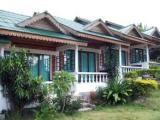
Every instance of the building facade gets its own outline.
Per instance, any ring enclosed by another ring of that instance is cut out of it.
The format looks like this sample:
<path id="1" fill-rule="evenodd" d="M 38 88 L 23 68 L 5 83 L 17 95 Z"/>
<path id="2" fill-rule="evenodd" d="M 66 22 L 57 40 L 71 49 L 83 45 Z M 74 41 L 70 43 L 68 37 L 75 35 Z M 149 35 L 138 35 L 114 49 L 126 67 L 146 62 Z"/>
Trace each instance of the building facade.
<path id="1" fill-rule="evenodd" d="M 15 46 L 17 51 L 22 48 L 27 49 L 33 59 L 33 62 L 31 68 L 33 76 L 41 75 L 44 81 L 49 83 L 53 80 L 54 74 L 57 71 L 65 70 L 74 74 L 77 80 L 74 87 L 74 91 L 75 95 L 85 92 L 95 91 L 97 87 L 101 86 L 105 86 L 108 79 L 106 69 L 105 62 L 108 57 L 106 53 L 107 47 L 108 49 L 110 45 L 117 53 L 117 61 L 119 68 L 119 76 L 121 80 L 125 73 L 133 70 L 142 69 L 148 69 L 150 61 L 149 49 L 155 47 L 160 44 L 160 34 L 157 28 L 153 28 L 148 30 L 144 32 L 140 32 L 137 27 L 133 23 L 132 25 L 124 26 L 107 21 L 103 21 L 100 19 L 93 21 L 91 21 L 77 17 L 73 20 L 69 20 L 62 18 L 54 16 L 47 12 L 39 13 L 34 13 L 33 16 L 27 16 L 0 10 L 0 55 L 3 57 L 10 51 L 13 46 Z M 4 99 L 0 104 L 1 108 L 0 109 L 4 109 L 7 105 L 6 101 L 1 94 L 0 93 L 0 98 Z"/>

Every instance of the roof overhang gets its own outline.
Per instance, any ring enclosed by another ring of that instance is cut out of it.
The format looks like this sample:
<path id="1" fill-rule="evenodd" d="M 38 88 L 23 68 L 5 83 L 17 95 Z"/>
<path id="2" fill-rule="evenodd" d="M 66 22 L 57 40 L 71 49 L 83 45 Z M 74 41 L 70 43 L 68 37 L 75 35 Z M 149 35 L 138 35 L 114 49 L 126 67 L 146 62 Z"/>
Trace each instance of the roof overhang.
<path id="1" fill-rule="evenodd" d="M 112 30 L 114 34 L 118 35 L 123 38 L 130 40 L 130 41 L 137 42 L 137 44 L 147 44 L 156 45 L 154 43 L 150 42 L 147 40 L 143 38 L 139 38 L 131 35 L 126 35 L 128 34 L 123 33 L 113 30 Z"/>
<path id="2" fill-rule="evenodd" d="M 120 45 L 129 46 L 131 45 L 123 41 L 113 40 L 115 39 L 101 37 L 88 34 L 77 31 L 76 31 L 73 29 L 67 26 L 63 25 L 69 32 L 76 36 L 85 38 L 92 39 L 96 41 L 102 42 L 106 42 L 115 44 Z"/>
<path id="3" fill-rule="evenodd" d="M 97 19 L 99 20 L 96 20 L 88 24 L 84 27 L 84 31 L 85 30 L 89 31 L 90 30 L 94 27 L 99 26 L 97 25 L 101 25 L 108 34 L 113 35 L 111 31 L 109 29 L 101 19 Z"/>
<path id="4" fill-rule="evenodd" d="M 93 39 L 97 41 L 106 42 L 119 45 L 129 46 L 131 45 L 122 41 L 115 40 L 107 38 L 99 37 L 87 34 L 81 33 L 76 33 L 76 36 L 82 37 L 90 39 Z"/>
<path id="5" fill-rule="evenodd" d="M 21 32 L 10 30 L 4 29 L 0 29 L 0 34 L 3 35 L 18 37 L 31 39 L 35 40 L 39 41 L 37 40 L 41 41 L 48 42 L 60 43 L 73 45 L 86 46 L 87 46 L 87 43 L 77 41 L 73 41 L 73 40 L 61 38 L 51 37 L 40 35 L 28 33 Z"/>
<path id="6" fill-rule="evenodd" d="M 60 31 L 65 34 L 66 34 L 66 32 L 60 25 L 52 15 L 47 12 L 42 12 L 44 13 L 41 13 L 34 15 L 31 17 L 17 24 L 17 25 L 21 27 L 25 27 L 29 26 L 34 23 L 36 23 L 36 22 L 45 18 L 49 20 L 55 27 L 56 25 L 57 30 L 58 28 L 59 30 Z"/>

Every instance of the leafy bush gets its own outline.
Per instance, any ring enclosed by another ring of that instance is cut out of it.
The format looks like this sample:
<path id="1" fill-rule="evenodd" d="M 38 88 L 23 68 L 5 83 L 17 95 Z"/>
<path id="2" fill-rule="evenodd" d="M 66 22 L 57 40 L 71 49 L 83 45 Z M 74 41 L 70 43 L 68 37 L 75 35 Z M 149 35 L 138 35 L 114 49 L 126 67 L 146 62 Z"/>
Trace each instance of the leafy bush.
<path id="1" fill-rule="evenodd" d="M 130 87 L 132 90 L 131 94 L 130 95 L 131 99 L 133 100 L 143 96 L 148 96 L 149 95 L 151 90 L 153 89 L 157 89 L 158 88 L 158 84 L 157 81 L 153 80 L 130 80 L 132 81 L 128 81 L 130 85 Z"/>
<path id="2" fill-rule="evenodd" d="M 150 89 L 150 88 L 153 89 L 157 89 L 158 87 L 158 82 L 154 80 L 136 80 L 134 81 L 135 83 Z"/>
<path id="3" fill-rule="evenodd" d="M 39 106 L 37 112 L 36 110 L 35 120 L 54 120 L 55 116 L 55 114 L 56 112 L 54 107 L 45 102 L 43 103 L 42 103 L 40 107 Z"/>
<path id="4" fill-rule="evenodd" d="M 54 99 L 53 102 L 55 106 L 56 111 L 65 113 L 70 114 L 72 114 L 78 110 L 81 106 L 81 100 L 79 99 L 75 99 L 71 97 L 73 96 L 69 95 L 67 95 L 60 98 L 60 97 Z"/>
<path id="5" fill-rule="evenodd" d="M 124 77 L 127 78 L 134 78 L 134 79 L 138 77 L 138 75 L 137 71 L 132 71 L 127 73 L 126 73 Z"/>
<path id="6" fill-rule="evenodd" d="M 149 68 L 152 69 L 160 69 L 160 66 L 154 64 L 150 64 Z"/>
<path id="7" fill-rule="evenodd" d="M 27 52 L 25 50 L 21 50 L 21 51 L 17 53 L 13 48 L 12 51 L 7 55 L 3 58 L 0 59 L 0 77 L 3 88 L 3 92 L 8 98 L 11 104 L 11 109 L 15 110 L 19 110 L 21 111 L 24 107 L 26 105 L 34 101 L 40 100 L 39 99 L 43 93 L 43 89 L 41 85 L 42 81 L 40 77 L 34 78 L 33 78 L 31 74 L 30 63 L 31 61 L 29 60 Z"/>
<path id="8" fill-rule="evenodd" d="M 142 76 L 146 74 L 150 74 L 149 75 L 154 77 L 158 79 L 160 78 L 159 76 L 160 72 L 160 69 L 146 69 L 144 70 L 139 70 L 133 71 L 126 73 L 124 77 L 127 78 L 131 78 L 135 79 L 139 76 Z"/>
<path id="9" fill-rule="evenodd" d="M 132 90 L 129 87 L 128 83 L 126 81 L 122 81 L 115 79 L 114 79 L 108 83 L 107 87 L 99 89 L 98 88 L 97 94 L 101 93 L 100 94 L 99 96 L 98 94 L 99 98 L 103 99 L 100 101 L 102 101 L 108 104 L 122 104 L 126 103 L 129 95 Z"/>
<path id="10" fill-rule="evenodd" d="M 52 86 L 53 88 L 54 93 L 56 96 L 57 97 L 53 98 L 53 104 L 57 107 L 55 107 L 58 112 L 68 113 L 72 113 L 79 109 L 81 107 L 81 103 L 79 99 L 73 99 L 73 98 L 70 92 L 71 88 L 74 83 L 75 79 L 74 75 L 73 75 L 70 73 L 63 71 L 58 71 L 60 72 L 56 72 L 54 76 L 54 81 Z"/>
<path id="11" fill-rule="evenodd" d="M 71 74 L 71 73 L 64 71 L 59 71 L 55 73 L 54 76 L 53 89 L 55 93 L 57 96 L 57 97 L 61 97 L 65 95 L 69 92 L 70 92 L 70 90 L 72 86 L 74 83 L 75 79 L 74 75 Z"/>
<path id="12" fill-rule="evenodd" d="M 158 80 L 160 80 L 160 71 L 157 71 L 155 74 L 155 78 Z"/>

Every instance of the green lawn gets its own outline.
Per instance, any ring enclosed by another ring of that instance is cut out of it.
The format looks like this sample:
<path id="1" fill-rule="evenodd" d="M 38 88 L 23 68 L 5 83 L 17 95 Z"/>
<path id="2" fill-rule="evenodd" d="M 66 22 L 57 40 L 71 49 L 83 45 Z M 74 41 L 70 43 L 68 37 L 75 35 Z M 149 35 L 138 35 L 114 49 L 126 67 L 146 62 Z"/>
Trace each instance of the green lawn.
<path id="1" fill-rule="evenodd" d="M 76 113 L 76 114 L 72 116 L 68 116 L 62 115 L 60 116 L 62 117 L 57 120 L 160 120 L 160 90 L 152 93 L 152 94 L 145 102 L 141 103 L 137 103 L 124 105 L 118 106 L 107 106 L 102 108 L 98 107 L 97 110 L 86 112 Z"/>
<path id="2" fill-rule="evenodd" d="M 60 116 L 55 120 L 160 120 L 160 90 L 152 92 L 152 94 L 145 102 L 139 103 L 138 102 L 130 104 L 115 106 L 109 106 L 97 107 L 97 109 L 93 111 L 85 112 L 78 112 L 75 114 L 71 116 L 67 116 L 63 114 L 59 114 L 58 116 Z M 22 119 L 25 120 L 33 120 L 28 118 L 26 119 Z"/>

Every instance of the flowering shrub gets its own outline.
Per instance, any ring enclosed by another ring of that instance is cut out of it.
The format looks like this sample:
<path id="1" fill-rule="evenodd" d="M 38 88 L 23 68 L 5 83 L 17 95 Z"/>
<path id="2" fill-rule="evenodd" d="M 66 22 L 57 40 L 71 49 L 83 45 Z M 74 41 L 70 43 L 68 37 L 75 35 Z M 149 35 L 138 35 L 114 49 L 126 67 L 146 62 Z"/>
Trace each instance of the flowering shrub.
<path id="1" fill-rule="evenodd" d="M 133 100 L 143 96 L 148 96 L 150 94 L 151 90 L 159 88 L 158 87 L 158 82 L 155 80 L 148 80 L 142 79 L 144 80 L 134 80 L 128 81 L 130 85 L 131 90 L 132 88 L 132 93 L 130 94 L 130 98 Z"/>
<path id="2" fill-rule="evenodd" d="M 155 80 L 137 80 L 133 81 L 137 84 L 138 84 L 145 87 L 157 89 L 158 87 L 158 82 Z"/>

